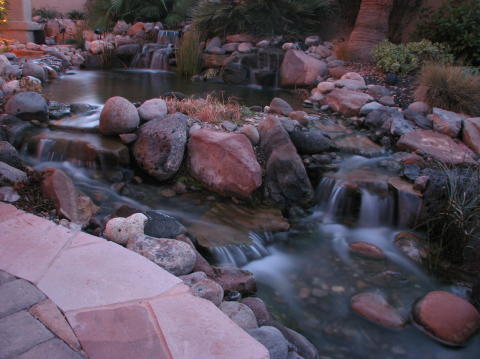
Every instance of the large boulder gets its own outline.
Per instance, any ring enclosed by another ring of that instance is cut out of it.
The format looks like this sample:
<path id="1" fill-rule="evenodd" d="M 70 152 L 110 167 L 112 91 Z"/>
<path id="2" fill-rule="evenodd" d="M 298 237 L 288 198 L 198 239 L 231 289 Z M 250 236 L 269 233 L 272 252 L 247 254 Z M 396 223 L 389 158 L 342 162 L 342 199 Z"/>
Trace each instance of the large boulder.
<path id="1" fill-rule="evenodd" d="M 364 93 L 346 89 L 342 88 L 343 89 L 336 89 L 326 95 L 325 101 L 333 110 L 341 113 L 346 116 L 354 116 L 358 115 L 361 109 L 365 104 L 374 100 L 370 95 Z"/>
<path id="2" fill-rule="evenodd" d="M 0 139 L 0 161 L 8 164 L 13 167 L 18 168 L 20 169 L 22 166 L 22 162 L 19 154 L 17 150 L 8 142 Z"/>
<path id="3" fill-rule="evenodd" d="M 221 132 L 205 129 L 199 129 L 192 134 L 188 144 L 189 159 L 188 160 L 190 172 L 194 177 L 215 192 L 225 195 L 232 195 L 242 197 L 249 197 L 262 183 L 262 173 L 261 168 L 257 161 L 252 145 L 247 137 L 242 134 L 236 134 Z"/>
<path id="4" fill-rule="evenodd" d="M 43 67 L 39 65 L 29 61 L 24 65 L 22 70 L 22 74 L 24 77 L 29 76 L 35 77 L 36 78 L 43 82 L 45 82 L 47 78 L 46 75 L 45 71 Z"/>
<path id="5" fill-rule="evenodd" d="M 98 209 L 94 204 L 90 198 L 86 196 L 78 190 L 76 188 L 71 178 L 66 173 L 59 169 L 48 169 L 45 173 L 41 186 L 42 191 L 46 197 L 50 199 L 55 203 L 56 209 L 58 214 L 66 218 L 72 222 L 83 225 L 87 224 Z"/>
<path id="6" fill-rule="evenodd" d="M 306 54 L 302 51 L 290 49 L 286 53 L 280 69 L 281 84 L 285 87 L 306 86 L 312 86 L 316 82 L 318 78 L 328 74 L 328 68 L 326 63 Z"/>
<path id="7" fill-rule="evenodd" d="M 464 120 L 464 124 L 462 138 L 463 136 L 463 142 L 468 146 L 478 155 L 480 155 L 480 117 L 475 118 L 471 118 Z"/>
<path id="8" fill-rule="evenodd" d="M 5 184 L 13 184 L 13 185 L 17 184 L 26 183 L 28 180 L 26 173 L 14 167 L 13 167 L 6 163 L 2 162 L 0 162 L 0 185 Z"/>
<path id="9" fill-rule="evenodd" d="M 171 273 L 178 276 L 191 273 L 196 263 L 196 252 L 187 244 L 178 240 L 170 239 L 156 238 L 144 235 L 138 235 L 131 237 L 128 241 L 127 248 L 145 257 Z"/>
<path id="10" fill-rule="evenodd" d="M 439 291 L 429 293 L 419 301 L 417 302 L 412 311 L 414 321 L 418 325 L 427 333 L 436 339 L 446 344 L 455 345 L 463 345 L 480 327 L 480 314 L 474 306 L 465 300 L 451 293 Z"/>
<path id="11" fill-rule="evenodd" d="M 333 142 L 324 135 L 323 131 L 316 129 L 305 129 L 298 126 L 295 130 L 290 132 L 289 134 L 299 153 L 302 154 L 317 154 L 321 153 L 335 149 Z"/>
<path id="12" fill-rule="evenodd" d="M 134 131 L 138 126 L 140 122 L 138 111 L 132 103 L 123 97 L 116 96 L 109 99 L 105 104 L 100 116 L 100 120 L 99 129 L 102 134 L 109 135 L 121 134 Z"/>
<path id="13" fill-rule="evenodd" d="M 187 138 L 187 123 L 188 117 L 182 114 L 177 113 L 165 117 L 152 120 L 143 125 L 138 132 L 138 138 L 133 147 L 133 153 L 136 160 L 140 167 L 157 180 L 164 181 L 173 177 L 179 170 L 183 160 Z"/>
<path id="14" fill-rule="evenodd" d="M 381 132 L 385 135 L 401 136 L 416 129 L 410 122 L 406 121 L 403 114 L 398 109 L 389 107 L 382 106 L 378 109 L 370 112 L 365 120 L 365 125 L 370 128 Z"/>
<path id="15" fill-rule="evenodd" d="M 271 101 L 270 106 L 271 113 L 272 112 L 280 115 L 287 116 L 288 116 L 294 111 L 290 104 L 281 98 L 276 97 Z"/>
<path id="16" fill-rule="evenodd" d="M 7 141 L 13 145 L 19 147 L 23 142 L 23 140 L 27 133 L 29 129 L 34 126 L 30 123 L 22 120 L 14 116 L 6 115 L 0 118 L 0 135 L 1 139 Z"/>
<path id="17" fill-rule="evenodd" d="M 265 187 L 266 195 L 274 202 L 280 205 L 297 204 L 307 204 L 313 197 L 313 191 L 312 186 L 302 161 L 295 147 L 286 131 L 278 118 L 271 116 L 262 121 L 259 126 L 261 141 L 261 148 L 265 156 L 266 162 Z"/>
<path id="18" fill-rule="evenodd" d="M 433 124 L 433 129 L 438 132 L 442 133 L 451 137 L 454 138 L 458 137 L 461 131 L 462 127 L 462 123 L 466 116 L 449 111 L 444 110 L 437 108 L 433 108 L 433 113 L 427 117 L 432 120 Z"/>
<path id="19" fill-rule="evenodd" d="M 460 142 L 454 140 L 449 136 L 430 130 L 417 130 L 408 133 L 402 136 L 397 143 L 397 147 L 401 150 L 405 150 L 420 153 L 433 159 L 447 164 L 458 165 L 474 165 L 478 164 L 474 159 L 475 155 L 467 146 Z"/>
<path id="20" fill-rule="evenodd" d="M 13 115 L 24 120 L 31 120 L 48 121 L 48 108 L 47 101 L 39 94 L 35 92 L 22 92 L 24 93 L 19 93 L 10 98 L 6 104 L 5 108 L 5 112 L 10 115 Z"/>
<path id="21" fill-rule="evenodd" d="M 161 99 L 153 99 L 146 101 L 140 106 L 138 110 L 140 117 L 141 121 L 150 121 L 155 119 L 162 118 L 166 116 L 168 112 L 167 105 L 165 101 Z"/>

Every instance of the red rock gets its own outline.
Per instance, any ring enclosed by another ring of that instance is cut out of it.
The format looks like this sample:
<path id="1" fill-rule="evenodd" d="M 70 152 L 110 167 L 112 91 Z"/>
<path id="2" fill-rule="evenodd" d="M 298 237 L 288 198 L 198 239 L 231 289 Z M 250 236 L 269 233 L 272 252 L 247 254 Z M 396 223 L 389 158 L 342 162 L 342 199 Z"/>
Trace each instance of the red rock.
<path id="1" fill-rule="evenodd" d="M 475 118 L 471 118 L 464 120 L 463 125 L 464 123 L 463 132 L 463 140 L 465 144 L 473 150 L 476 154 L 480 155 L 480 117 Z"/>
<path id="2" fill-rule="evenodd" d="M 404 327 L 406 323 L 405 319 L 390 305 L 387 302 L 384 297 L 374 293 L 360 293 L 351 298 L 351 304 L 353 311 L 354 311 L 361 316 L 377 324 L 388 327 L 398 329 Z"/>
<path id="3" fill-rule="evenodd" d="M 237 43 L 244 42 L 254 42 L 255 40 L 256 39 L 252 36 L 248 34 L 232 34 L 234 35 L 229 35 L 226 37 L 226 41 L 229 42 Z"/>
<path id="4" fill-rule="evenodd" d="M 319 76 L 325 76 L 328 72 L 327 65 L 322 61 L 308 55 L 302 51 L 292 49 L 287 51 L 281 66 L 280 73 L 282 86 L 288 87 L 303 86 L 312 86 Z"/>
<path id="5" fill-rule="evenodd" d="M 373 244 L 366 242 L 355 242 L 349 244 L 349 247 L 352 252 L 365 258 L 381 260 L 385 258 L 385 256 L 382 250 L 377 246 Z"/>
<path id="6" fill-rule="evenodd" d="M 470 164 L 478 164 L 474 159 L 475 154 L 464 144 L 456 141 L 446 135 L 430 130 L 416 130 L 403 135 L 397 143 L 397 147 L 402 150 L 408 150 L 423 154 L 443 163 L 455 165 Z"/>
<path id="7" fill-rule="evenodd" d="M 418 302 L 413 309 L 413 317 L 416 323 L 429 334 L 438 340 L 447 344 L 454 345 L 461 345 L 467 341 L 480 327 L 480 314 L 472 304 L 459 297 L 447 292 L 437 291 L 429 293 Z"/>
<path id="8" fill-rule="evenodd" d="M 48 299 L 33 306 L 29 311 L 32 315 L 43 323 L 50 330 L 64 341 L 71 347 L 76 350 L 82 349 L 72 329 L 56 305 L 50 300 Z"/>
<path id="9" fill-rule="evenodd" d="M 254 277 L 252 273 L 248 271 L 239 269 L 235 267 L 226 266 L 224 267 L 213 267 L 214 275 L 210 277 L 218 283 L 223 287 L 224 291 L 228 292 L 237 291 L 243 294 L 254 294 L 256 291 L 256 282 Z"/>
<path id="10" fill-rule="evenodd" d="M 361 108 L 367 103 L 374 100 L 370 95 L 360 92 L 350 90 L 346 89 L 336 89 L 325 96 L 326 103 L 335 111 L 339 112 L 346 116 L 355 116 L 359 114 Z"/>
<path id="11" fill-rule="evenodd" d="M 350 71 L 346 68 L 342 66 L 337 66 L 335 67 L 329 69 L 329 70 L 331 77 L 336 78 L 334 79 L 339 79 L 344 75 Z"/>
<path id="12" fill-rule="evenodd" d="M 130 27 L 127 33 L 130 36 L 134 36 L 138 34 L 143 31 L 144 31 L 145 24 L 142 22 L 138 22 L 136 23 Z"/>
<path id="13" fill-rule="evenodd" d="M 247 137 L 241 134 L 236 134 L 220 132 L 205 129 L 201 129 L 194 132 L 190 138 L 188 145 L 190 170 L 193 176 L 212 190 L 224 195 L 232 195 L 242 197 L 248 197 L 262 184 L 262 173 L 261 168 L 257 161 L 253 148 Z"/>
<path id="14" fill-rule="evenodd" d="M 433 108 L 433 113 L 427 117 L 433 122 L 433 127 L 435 131 L 442 133 L 450 137 L 455 138 L 459 135 L 462 127 L 462 123 L 466 116 L 462 115 L 449 111 L 444 110 L 437 108 Z"/>

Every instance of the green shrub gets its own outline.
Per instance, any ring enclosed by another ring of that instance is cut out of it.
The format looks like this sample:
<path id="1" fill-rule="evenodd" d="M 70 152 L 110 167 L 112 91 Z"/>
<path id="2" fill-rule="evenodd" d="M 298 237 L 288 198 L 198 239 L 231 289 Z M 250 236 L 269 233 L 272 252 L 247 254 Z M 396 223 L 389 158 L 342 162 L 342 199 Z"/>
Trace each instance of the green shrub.
<path id="1" fill-rule="evenodd" d="M 7 11 L 9 4 L 8 5 L 8 0 L 0 0 L 0 22 L 5 22 L 7 19 Z"/>
<path id="2" fill-rule="evenodd" d="M 332 9 L 332 0 L 244 0 L 242 1 L 219 1 L 215 2 L 201 1 L 193 10 L 192 15 L 194 24 L 198 30 L 210 36 L 240 33 L 249 33 L 255 35 L 266 36 L 278 34 L 288 35 L 295 37 L 309 33 L 318 33 L 318 29 Z"/>
<path id="3" fill-rule="evenodd" d="M 384 72 L 389 72 L 404 75 L 420 69 L 425 64 L 430 62 L 435 63 L 448 64 L 453 62 L 454 58 L 449 52 L 449 48 L 443 44 L 433 43 L 427 40 L 423 40 L 419 42 L 413 42 L 397 45 L 385 40 L 374 48 L 372 55 L 377 67 Z"/>
<path id="4" fill-rule="evenodd" d="M 476 66 L 480 66 L 480 0 L 447 0 L 435 13 L 430 9 L 424 9 L 422 17 L 422 21 L 418 27 L 417 32 L 417 36 L 448 44 L 455 56 L 464 62 Z"/>
<path id="5" fill-rule="evenodd" d="M 44 19 L 49 19 L 62 18 L 63 16 L 61 13 L 53 9 L 47 8 L 41 8 L 37 9 L 33 9 L 32 15 L 35 16 L 39 16 Z"/>
<path id="6" fill-rule="evenodd" d="M 76 10 L 72 10 L 66 14 L 67 18 L 74 20 L 85 20 L 86 18 L 86 14 L 83 12 Z"/>
<path id="7" fill-rule="evenodd" d="M 434 65 L 427 65 L 422 70 L 419 77 L 419 86 L 415 93 L 415 98 L 420 101 L 424 101 L 433 107 L 438 107 L 452 111 L 464 113 L 474 116 L 480 116 L 480 76 L 473 74 L 464 68 L 456 66 Z"/>
<path id="8" fill-rule="evenodd" d="M 182 38 L 180 45 L 176 52 L 177 72 L 182 75 L 187 76 L 191 76 L 199 73 L 201 69 L 202 59 L 202 54 L 201 37 L 199 33 L 195 30 L 191 30 L 186 32 Z"/>
<path id="9" fill-rule="evenodd" d="M 191 17 L 191 10 L 196 4 L 199 0 L 175 0 L 168 4 L 170 9 L 167 16 L 163 22 L 168 26 L 173 27 L 177 27 L 183 22 L 187 20 Z"/>

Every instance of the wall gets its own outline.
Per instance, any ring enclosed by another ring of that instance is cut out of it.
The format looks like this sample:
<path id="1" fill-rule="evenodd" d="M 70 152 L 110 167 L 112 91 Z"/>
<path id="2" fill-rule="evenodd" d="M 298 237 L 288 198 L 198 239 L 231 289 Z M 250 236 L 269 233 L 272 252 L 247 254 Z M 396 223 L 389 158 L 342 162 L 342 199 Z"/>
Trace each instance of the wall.
<path id="1" fill-rule="evenodd" d="M 87 0 L 32 0 L 32 8 L 36 9 L 43 8 L 53 9 L 62 13 L 68 12 L 72 10 L 77 10 L 84 11 L 85 3 L 86 5 Z"/>

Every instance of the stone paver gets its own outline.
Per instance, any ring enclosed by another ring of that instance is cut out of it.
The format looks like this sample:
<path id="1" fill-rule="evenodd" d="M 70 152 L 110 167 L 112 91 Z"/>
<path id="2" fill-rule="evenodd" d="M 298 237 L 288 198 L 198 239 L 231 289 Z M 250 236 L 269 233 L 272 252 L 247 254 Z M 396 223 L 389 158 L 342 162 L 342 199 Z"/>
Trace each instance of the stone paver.
<path id="1" fill-rule="evenodd" d="M 83 359 L 84 357 L 67 346 L 65 343 L 58 339 L 53 339 L 36 346 L 24 353 L 12 359 Z"/>
<path id="2" fill-rule="evenodd" d="M 35 286 L 24 280 L 13 280 L 0 286 L 0 318 L 28 308 L 46 298 Z"/>
<path id="3" fill-rule="evenodd" d="M 72 329 L 63 315 L 55 304 L 50 300 L 48 299 L 35 305 L 28 310 L 33 316 L 39 320 L 55 334 L 69 345 L 76 350 L 80 350 L 80 345 Z"/>
<path id="4" fill-rule="evenodd" d="M 53 334 L 49 331 L 38 321 L 26 311 L 22 311 L 0 319 L 0 359 L 6 359 L 22 353 L 36 345 L 53 338 Z"/>
<path id="5" fill-rule="evenodd" d="M 69 314 L 67 316 L 81 342 L 83 347 L 90 359 L 103 359 L 107 358 L 124 359 L 148 359 L 152 358 L 161 359 L 170 359 L 170 356 L 161 341 L 155 327 L 155 320 L 150 314 L 148 309 L 144 306 L 140 304 L 133 304 L 113 308 L 99 309 Z"/>
<path id="6" fill-rule="evenodd" d="M 78 247 L 81 246 L 95 244 L 101 243 L 105 243 L 107 242 L 105 239 L 98 237 L 93 236 L 83 232 L 77 232 L 79 233 L 75 234 L 70 243 L 68 248 Z"/>
<path id="7" fill-rule="evenodd" d="M 1 285 L 8 282 L 16 279 L 15 277 L 8 273 L 0 270 L 0 285 Z"/>
<path id="8" fill-rule="evenodd" d="M 71 231 L 40 218 L 29 214 L 24 214 L 0 223 L 0 249 L 0 269 L 7 271 L 12 274 L 35 283 L 39 280 L 50 264 L 71 237 Z M 0 212 L 3 211 L 3 204 L 0 208 Z"/>
<path id="9" fill-rule="evenodd" d="M 65 250 L 58 257 L 38 284 L 39 288 L 53 300 L 64 312 L 81 309 L 108 305 L 159 296 L 182 282 L 179 278 L 175 277 L 147 259 L 112 242 L 107 242 L 92 245 L 76 247 Z"/>
<path id="10" fill-rule="evenodd" d="M 22 215 L 25 212 L 18 210 L 15 206 L 3 203 L 0 203 L 0 222 L 4 221 L 16 216 Z"/>
<path id="11" fill-rule="evenodd" d="M 155 299 L 150 302 L 173 358 L 178 359 L 269 359 L 269 354 L 265 347 L 255 341 L 244 331 L 237 326 L 214 305 L 208 301 L 189 294 L 178 296 L 171 296 Z"/>

